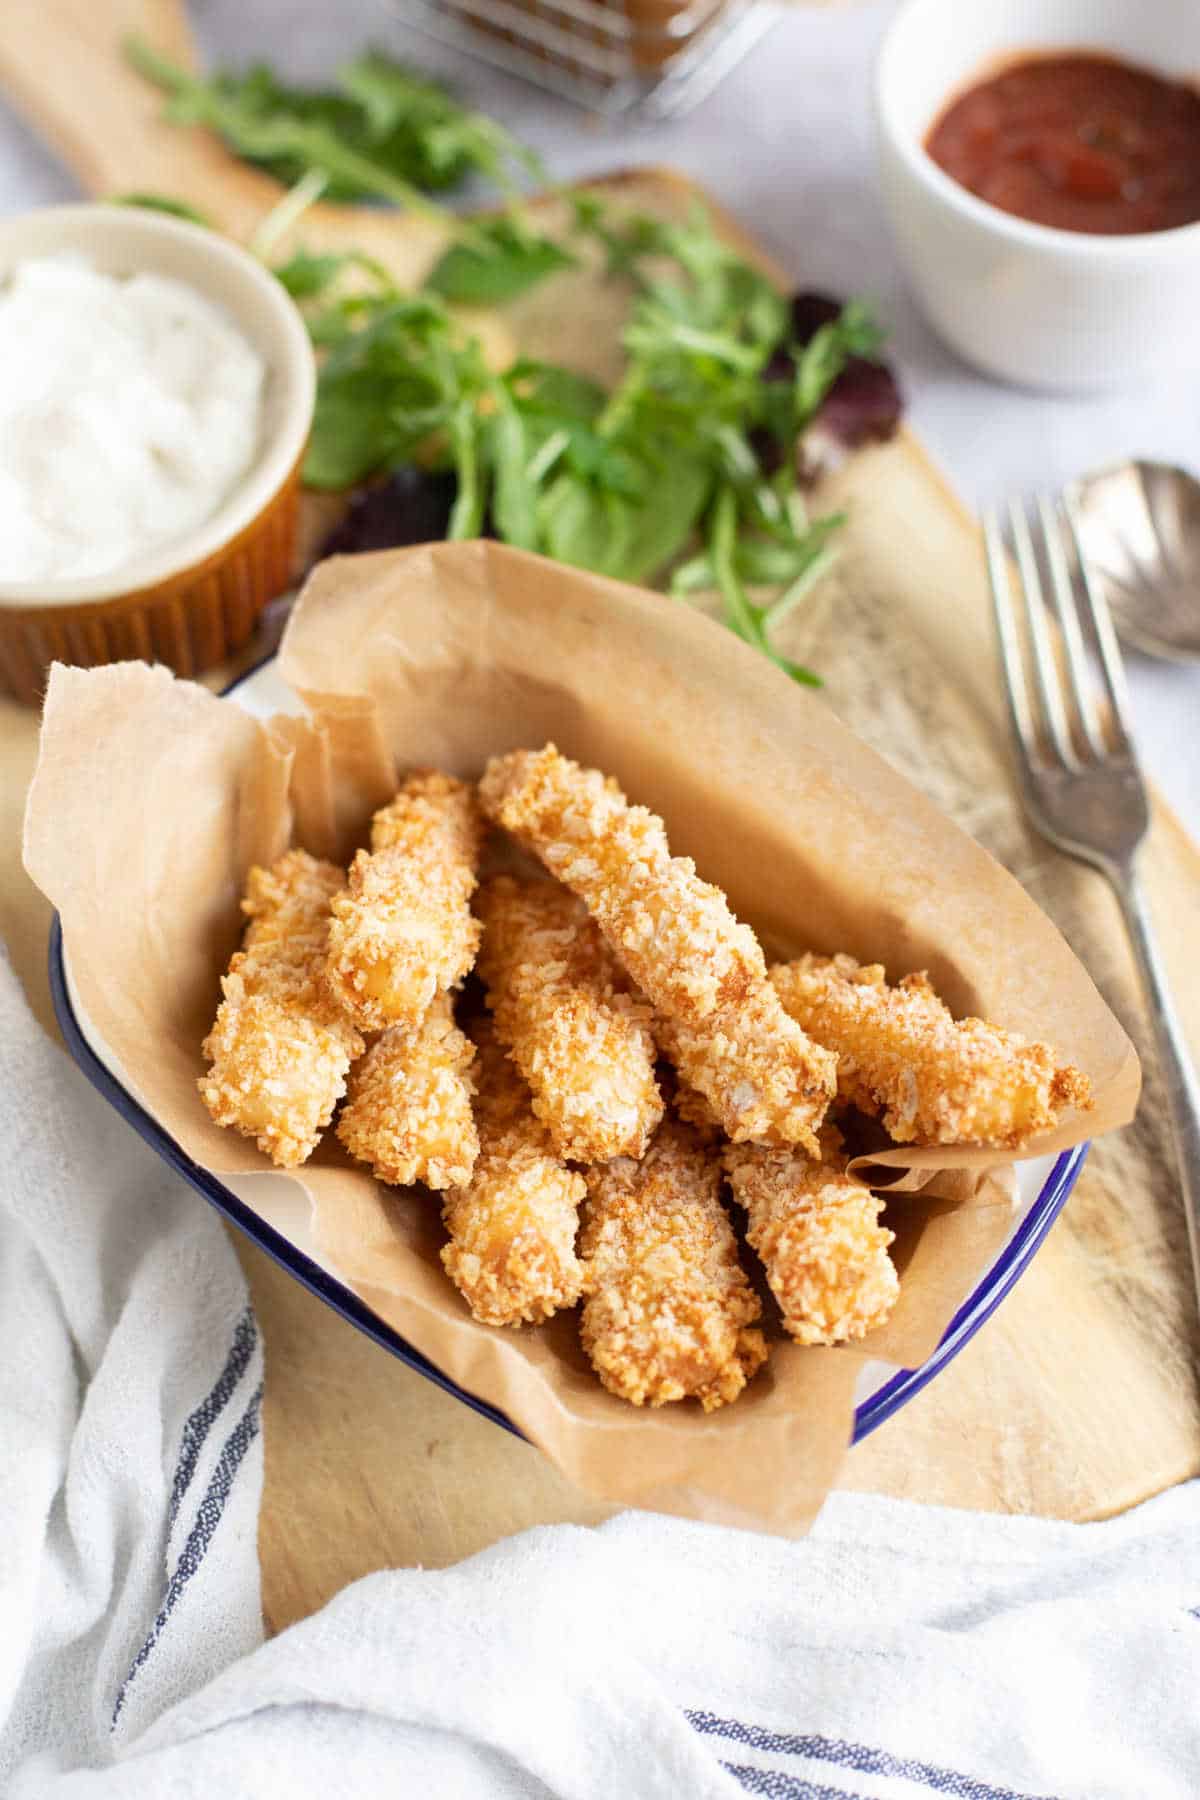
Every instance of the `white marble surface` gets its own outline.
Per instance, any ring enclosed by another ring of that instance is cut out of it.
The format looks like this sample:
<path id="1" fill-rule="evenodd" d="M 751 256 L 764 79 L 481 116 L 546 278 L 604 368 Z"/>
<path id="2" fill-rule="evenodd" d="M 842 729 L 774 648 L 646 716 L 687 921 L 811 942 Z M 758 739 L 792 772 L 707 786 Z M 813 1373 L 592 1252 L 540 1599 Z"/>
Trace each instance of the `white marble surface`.
<path id="1" fill-rule="evenodd" d="M 869 0 L 828 10 L 786 9 L 775 29 L 705 105 L 681 122 L 644 127 L 596 122 L 528 86 L 442 50 L 403 23 L 403 0 L 274 0 L 250 8 L 241 0 L 192 0 L 193 18 L 206 53 L 236 61 L 260 54 L 302 79 L 321 79 L 358 44 L 373 41 L 454 75 L 468 92 L 546 152 L 559 175 L 576 176 L 629 162 L 670 161 L 706 184 L 804 283 L 871 295 L 889 329 L 909 399 L 911 421 L 967 499 L 976 506 L 1014 490 L 1051 485 L 1125 455 L 1145 454 L 1200 470 L 1200 379 L 1190 373 L 1096 398 L 1051 398 L 1003 387 L 976 375 L 935 339 L 907 293 L 893 256 L 874 181 L 868 96 L 874 48 L 896 0 Z M 1130 669 L 1143 761 L 1195 834 L 1200 835 L 1200 666 L 1174 669 L 1132 655 Z M 71 197 L 74 186 L 10 113 L 0 108 L 0 214 Z"/>

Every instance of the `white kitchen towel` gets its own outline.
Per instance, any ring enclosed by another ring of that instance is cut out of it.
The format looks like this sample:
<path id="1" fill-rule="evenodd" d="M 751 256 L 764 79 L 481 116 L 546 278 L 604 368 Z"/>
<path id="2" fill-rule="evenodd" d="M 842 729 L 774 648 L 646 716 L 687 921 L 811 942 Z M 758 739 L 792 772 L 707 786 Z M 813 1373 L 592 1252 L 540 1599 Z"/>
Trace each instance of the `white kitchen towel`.
<path id="1" fill-rule="evenodd" d="M 316 1616 L 261 1644 L 253 1526 L 261 1487 L 258 1350 L 236 1263 L 212 1214 L 161 1167 L 35 1030 L 6 968 L 0 966 L 0 1057 L 5 1071 L 0 1219 L 0 1788 L 8 1800 L 334 1800 L 343 1794 L 485 1800 L 733 1800 L 742 1793 L 801 1800 L 1195 1800 L 1200 1793 L 1200 1484 L 1180 1488 L 1114 1521 L 1084 1527 L 938 1511 L 864 1496 L 833 1495 L 810 1539 L 794 1544 L 629 1512 L 597 1531 L 551 1526 L 505 1542 L 449 1571 L 379 1573 L 353 1585 Z"/>
<path id="2" fill-rule="evenodd" d="M 255 1528 L 261 1485 L 261 1353 L 241 1271 L 216 1216 L 157 1159 L 38 1028 L 0 948 L 0 1790 L 24 1767 L 26 1792 L 44 1792 L 47 1768 L 107 1763 L 162 1711 L 262 1641 Z"/>

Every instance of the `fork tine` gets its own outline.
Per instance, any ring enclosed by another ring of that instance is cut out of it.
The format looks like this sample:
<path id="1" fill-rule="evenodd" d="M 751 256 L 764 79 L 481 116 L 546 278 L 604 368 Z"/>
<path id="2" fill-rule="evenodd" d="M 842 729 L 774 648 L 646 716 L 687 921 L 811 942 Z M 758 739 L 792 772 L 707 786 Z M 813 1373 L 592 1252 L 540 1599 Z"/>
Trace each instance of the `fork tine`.
<path id="1" fill-rule="evenodd" d="M 1028 757 L 1036 750 L 1037 737 L 1032 718 L 1021 650 L 1017 630 L 1007 562 L 998 517 L 994 509 L 990 508 L 984 514 L 983 523 L 986 560 L 1009 713 L 1014 735 Z"/>
<path id="2" fill-rule="evenodd" d="M 1106 600 L 1093 576 L 1083 551 L 1080 526 L 1074 501 L 1070 496 L 1064 496 L 1063 504 L 1070 528 L 1080 572 L 1082 589 L 1098 647 L 1106 694 L 1115 724 L 1119 749 L 1132 759 L 1134 755 L 1132 716 L 1123 662 Z"/>
<path id="3" fill-rule="evenodd" d="M 1015 499 L 1009 503 L 1009 516 L 1030 630 L 1030 638 L 1037 686 L 1050 736 L 1060 759 L 1068 767 L 1077 766 L 1063 703 L 1060 680 L 1047 625 L 1047 611 L 1024 505 Z"/>
<path id="4" fill-rule="evenodd" d="M 1062 527 L 1053 504 L 1044 494 L 1039 494 L 1036 503 L 1047 554 L 1055 612 L 1062 632 L 1077 718 L 1090 750 L 1098 759 L 1106 755 L 1106 747 L 1096 721 L 1094 705 L 1089 702 L 1088 666 L 1080 630 L 1075 593 L 1063 545 Z"/>

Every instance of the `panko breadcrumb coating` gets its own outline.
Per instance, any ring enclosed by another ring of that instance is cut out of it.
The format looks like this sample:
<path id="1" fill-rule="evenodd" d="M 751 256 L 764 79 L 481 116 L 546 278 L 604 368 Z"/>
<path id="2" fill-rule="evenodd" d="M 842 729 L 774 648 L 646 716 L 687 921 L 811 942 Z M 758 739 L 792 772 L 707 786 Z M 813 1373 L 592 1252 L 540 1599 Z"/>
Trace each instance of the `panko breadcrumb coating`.
<path id="1" fill-rule="evenodd" d="M 281 1168 L 297 1167 L 311 1155 L 345 1088 L 346 1070 L 365 1048 L 361 1036 L 324 985 L 323 974 L 331 900 L 343 884 L 342 870 L 294 849 L 269 868 L 252 867 L 242 908 L 250 920 L 242 948 L 234 954 L 222 983 L 223 999 L 202 1050 L 211 1067 L 198 1083 L 200 1094 L 215 1122 L 247 1135 Z"/>
<path id="2" fill-rule="evenodd" d="M 887 1319 L 898 1297 L 899 1281 L 887 1249 L 895 1235 L 877 1222 L 884 1203 L 847 1172 L 839 1133 L 828 1125 L 821 1133 L 821 1161 L 814 1162 L 795 1151 L 748 1144 L 726 1147 L 724 1158 L 734 1197 L 747 1210 L 747 1238 L 762 1262 L 788 1331 L 797 1343 L 830 1345 L 862 1337 Z"/>
<path id="3" fill-rule="evenodd" d="M 457 986 L 473 966 L 480 929 L 469 908 L 484 831 L 472 787 L 454 778 L 431 770 L 411 774 L 394 800 L 373 816 L 370 852 L 359 850 L 350 869 L 348 888 L 333 899 L 326 974 L 331 990 L 363 1030 L 383 1029 L 392 1024 L 417 1026 L 437 992 Z"/>
<path id="4" fill-rule="evenodd" d="M 471 1106 L 474 1047 L 455 1025 L 451 996 L 439 992 L 416 1030 L 396 1026 L 385 1031 L 351 1073 L 348 1099 L 338 1119 L 337 1136 L 353 1156 L 369 1164 L 380 1181 L 401 1186 L 422 1183 L 436 1191 L 470 1181 L 480 1146 Z"/>
<path id="5" fill-rule="evenodd" d="M 748 1141 L 803 1146 L 812 1156 L 818 1153 L 817 1131 L 836 1090 L 837 1057 L 815 1044 L 788 1017 L 768 982 L 756 983 L 741 1005 L 722 1009 L 696 1028 L 658 1014 L 654 1028 L 659 1045 L 686 1084 L 698 1092 L 727 1136 L 735 1143 Z"/>
<path id="6" fill-rule="evenodd" d="M 583 1272 L 575 1250 L 579 1206 L 586 1190 L 582 1176 L 567 1169 L 552 1147 L 546 1128 L 533 1114 L 529 1090 L 496 1040 L 488 1022 L 481 1021 L 471 1029 L 478 1051 L 475 1113 L 481 1149 L 470 1182 L 446 1191 L 442 1214 L 452 1241 L 441 1250 L 443 1264 L 479 1322 L 500 1326 L 543 1321 L 559 1309 L 573 1306 L 579 1297 Z"/>
<path id="7" fill-rule="evenodd" d="M 1063 1109 L 1092 1105 L 1089 1079 L 1074 1066 L 1062 1064 L 1052 1049 L 974 1018 L 956 1021 L 922 972 L 889 986 L 881 965 L 860 965 L 851 955 L 809 956 L 773 968 L 770 977 L 788 1013 L 818 1041 L 837 1053 L 841 1095 L 869 1113 L 881 1115 L 886 1129 L 897 1142 L 923 1144 L 978 1144 L 1017 1150 L 1054 1125 Z"/>
<path id="8" fill-rule="evenodd" d="M 588 1199 L 580 1242 L 586 1273 L 580 1336 L 602 1384 L 613 1394 L 636 1405 L 659 1405 L 693 1396 L 707 1412 L 734 1400 L 767 1357 L 766 1343 L 756 1326 L 761 1305 L 740 1265 L 733 1231 L 721 1200 L 720 1153 L 680 1121 L 668 1117 L 660 1127 L 641 1163 L 621 1158 L 588 1170 Z"/>
<path id="9" fill-rule="evenodd" d="M 550 743 L 539 751 L 520 750 L 490 760 L 479 789 L 485 812 L 532 850 L 555 876 L 582 899 L 624 967 L 657 1007 L 673 1016 L 700 1022 L 719 1006 L 739 1002 L 766 967 L 754 932 L 734 918 L 722 891 L 698 879 L 691 859 L 671 856 L 663 821 L 643 807 L 629 804 L 614 779 L 568 760 Z"/>
<path id="10" fill-rule="evenodd" d="M 491 760 L 479 789 L 485 811 L 511 832 L 584 902 L 621 964 L 662 1015 L 676 1027 L 677 1049 L 686 1078 L 705 1094 L 731 1137 L 812 1145 L 835 1086 L 835 1060 L 786 1017 L 766 979 L 764 958 L 753 932 L 734 917 L 721 890 L 699 880 L 690 859 L 672 856 L 662 821 L 643 807 L 630 805 L 614 781 L 568 760 L 549 744 L 540 751 L 517 751 Z"/>
<path id="11" fill-rule="evenodd" d="M 531 1089 L 535 1114 L 545 1125 L 557 1154 L 567 1159 L 597 1163 L 618 1156 L 641 1157 L 664 1109 L 655 1079 L 655 1045 L 647 1022 L 648 1008 L 629 997 L 619 971 L 599 931 L 580 902 L 564 888 L 547 881 L 521 882 L 501 875 L 482 885 L 475 904 L 485 928 L 477 968 L 486 985 L 497 1033 Z"/>

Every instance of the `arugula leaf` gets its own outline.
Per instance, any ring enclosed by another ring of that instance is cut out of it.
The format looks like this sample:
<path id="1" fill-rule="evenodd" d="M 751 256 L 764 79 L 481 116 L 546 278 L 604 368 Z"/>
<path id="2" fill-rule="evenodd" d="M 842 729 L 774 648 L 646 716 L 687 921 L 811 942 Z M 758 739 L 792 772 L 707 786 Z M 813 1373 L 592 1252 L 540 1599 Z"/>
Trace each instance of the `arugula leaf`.
<path id="1" fill-rule="evenodd" d="M 274 274 L 294 300 L 307 300 L 326 292 L 348 267 L 352 260 L 348 255 L 333 253 L 311 253 L 301 248 L 297 249 L 288 261 L 275 267 Z"/>
<path id="2" fill-rule="evenodd" d="M 137 70 L 171 97 L 166 116 L 175 123 L 206 126 L 216 131 L 236 154 L 263 166 L 289 184 L 312 169 L 325 176 L 330 197 L 384 199 L 434 218 L 441 217 L 398 159 L 387 160 L 374 145 L 356 149 L 355 135 L 340 103 L 327 96 L 302 95 L 282 87 L 265 67 L 255 68 L 242 78 L 219 74 L 210 80 L 189 75 L 134 37 L 124 44 L 127 58 Z"/>
<path id="3" fill-rule="evenodd" d="M 490 458 L 495 474 L 492 516 L 497 533 L 506 542 L 520 548 L 536 549 L 538 540 L 536 505 L 537 482 L 531 474 L 528 435 L 525 421 L 504 384 L 497 382 L 492 391 L 497 410 L 488 424 Z"/>
<path id="4" fill-rule="evenodd" d="M 604 389 L 588 378 L 561 367 L 521 359 L 503 376 L 504 384 L 523 421 L 530 452 L 528 478 L 539 487 L 557 466 L 566 464 L 579 475 L 592 476 L 618 491 L 638 493 L 641 483 L 640 471 L 631 470 L 625 453 L 600 436 L 595 427 L 608 398 Z"/>
<path id="5" fill-rule="evenodd" d="M 304 478 L 311 487 L 346 489 L 376 472 L 423 455 L 436 463 L 438 438 L 448 436 L 460 482 L 467 484 L 455 512 L 456 528 L 484 517 L 478 451 L 472 418 L 492 380 L 476 340 L 464 341 L 449 312 L 433 297 L 383 298 L 368 325 L 348 331 L 329 353 L 320 369 L 313 429 L 304 466 Z"/>
<path id="6" fill-rule="evenodd" d="M 110 196 L 109 203 L 155 211 L 210 229 L 216 229 L 208 218 L 191 204 L 174 197 L 148 192 L 132 192 Z"/>
<path id="7" fill-rule="evenodd" d="M 446 535 L 452 540 L 477 538 L 482 532 L 485 510 L 485 499 L 480 466 L 480 443 L 481 421 L 472 399 L 464 395 L 456 401 L 450 413 L 449 430 L 454 469 L 457 477 L 457 492 Z"/>
<path id="8" fill-rule="evenodd" d="M 361 252 L 312 253 L 300 245 L 286 262 L 275 265 L 273 272 L 292 298 L 302 303 L 328 294 L 346 273 L 358 271 L 366 275 L 371 285 L 366 294 L 348 296 L 350 306 L 375 308 L 382 298 L 397 299 L 402 297 L 384 266 L 375 258 Z"/>
<path id="9" fill-rule="evenodd" d="M 553 240 L 532 233 L 523 222 L 509 213 L 478 222 L 473 239 L 459 242 L 447 249 L 426 280 L 425 287 L 451 302 L 480 305 L 503 304 L 514 299 L 552 273 L 577 266 L 577 258 Z"/>
<path id="10" fill-rule="evenodd" d="M 234 152 L 268 171 L 288 186 L 313 169 L 325 176 L 327 197 L 338 200 L 383 199 L 438 218 L 443 214 L 424 196 L 457 187 L 472 173 L 483 174 L 511 193 L 516 169 L 533 175 L 541 169 L 537 158 L 495 122 L 460 105 L 444 87 L 372 51 L 339 70 L 337 90 L 316 92 L 287 87 L 263 64 L 237 75 L 223 70 L 206 79 L 179 68 L 136 37 L 125 40 L 125 54 L 135 69 L 169 96 L 168 117 L 177 123 L 206 126 L 216 131 Z"/>
<path id="11" fill-rule="evenodd" d="M 443 178 L 440 185 L 452 185 L 468 170 L 486 175 L 505 191 L 515 193 L 514 169 L 541 185 L 549 185 L 549 177 L 540 157 L 487 115 L 460 106 L 445 87 L 398 64 L 378 51 L 369 51 L 343 67 L 337 77 L 340 90 L 359 106 L 376 141 L 390 141 L 397 132 L 406 131 L 416 136 L 430 170 Z"/>
<path id="12" fill-rule="evenodd" d="M 448 92 L 435 83 L 376 51 L 371 50 L 346 64 L 337 73 L 337 84 L 342 93 L 361 110 L 367 136 L 374 143 L 384 143 L 416 115 L 437 121 L 446 116 Z"/>
<path id="13" fill-rule="evenodd" d="M 740 534 L 734 549 L 734 565 L 739 578 L 750 587 L 780 587 L 783 591 L 765 610 L 769 626 L 777 624 L 803 600 L 834 558 L 827 541 L 846 522 L 844 513 L 822 518 L 787 542 Z M 671 577 L 670 591 L 678 597 L 711 590 L 718 586 L 710 555 L 705 551 L 678 566 Z"/>
<path id="14" fill-rule="evenodd" d="M 708 559 L 712 574 L 725 605 L 725 623 L 740 637 L 767 657 L 799 683 L 815 687 L 822 686 L 820 676 L 781 654 L 771 642 L 770 626 L 778 621 L 777 607 L 761 607 L 753 603 L 746 591 L 737 556 L 738 511 L 736 492 L 727 486 L 719 490 L 710 513 L 708 536 Z"/>

